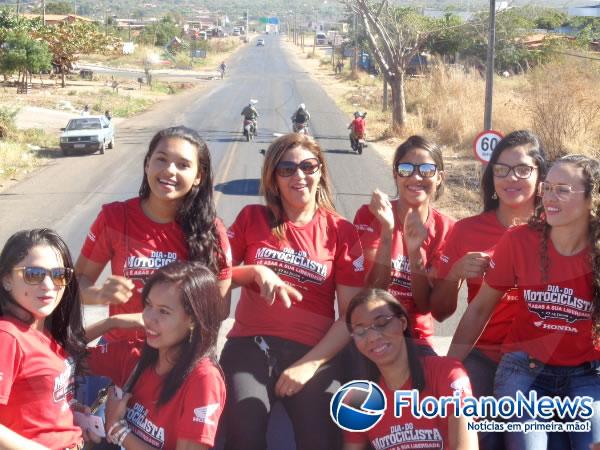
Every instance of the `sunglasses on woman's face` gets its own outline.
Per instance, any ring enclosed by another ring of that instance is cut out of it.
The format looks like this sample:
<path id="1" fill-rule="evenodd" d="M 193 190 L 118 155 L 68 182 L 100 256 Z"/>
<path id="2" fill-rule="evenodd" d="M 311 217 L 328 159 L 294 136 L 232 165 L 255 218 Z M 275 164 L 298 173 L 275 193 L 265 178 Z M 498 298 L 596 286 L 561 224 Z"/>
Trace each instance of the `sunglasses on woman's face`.
<path id="1" fill-rule="evenodd" d="M 283 177 L 289 177 L 293 175 L 300 169 L 304 174 L 309 175 L 316 173 L 320 169 L 321 165 L 320 161 L 316 158 L 309 158 L 297 163 L 290 161 L 280 161 L 277 165 L 275 171 L 278 176 Z"/>
<path id="2" fill-rule="evenodd" d="M 22 272 L 25 283 L 32 285 L 37 285 L 42 283 L 48 275 L 56 286 L 66 286 L 72 278 L 73 272 L 72 268 L 59 267 L 50 269 L 34 266 L 27 266 L 25 267 L 15 267 L 13 270 Z"/>
<path id="3" fill-rule="evenodd" d="M 401 177 L 409 177 L 413 175 L 415 171 L 423 178 L 430 178 L 434 176 L 437 172 L 437 168 L 436 164 L 430 163 L 417 164 L 407 163 L 403 163 L 401 162 L 397 164 L 396 169 L 397 174 Z"/>

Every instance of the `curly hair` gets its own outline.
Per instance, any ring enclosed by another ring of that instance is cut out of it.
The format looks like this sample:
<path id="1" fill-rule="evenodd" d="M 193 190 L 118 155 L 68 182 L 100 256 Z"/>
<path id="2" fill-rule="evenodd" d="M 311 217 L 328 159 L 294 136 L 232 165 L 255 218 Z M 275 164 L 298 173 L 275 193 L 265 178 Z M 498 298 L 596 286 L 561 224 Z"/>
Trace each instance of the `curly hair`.
<path id="1" fill-rule="evenodd" d="M 321 148 L 318 143 L 308 136 L 300 133 L 290 133 L 278 138 L 268 147 L 263 165 L 260 190 L 265 199 L 271 228 L 274 235 L 280 240 L 284 240 L 285 212 L 277 184 L 276 167 L 287 151 L 297 148 L 301 148 L 309 151 L 318 159 L 321 165 L 320 172 L 320 178 L 316 193 L 316 206 L 320 208 L 335 212 L 330 178 L 326 161 Z"/>
<path id="2" fill-rule="evenodd" d="M 219 261 L 225 259 L 216 229 L 216 211 L 213 199 L 213 179 L 210 152 L 205 142 L 195 130 L 184 126 L 177 126 L 164 129 L 155 134 L 150 143 L 149 148 L 144 158 L 143 167 L 145 168 L 159 143 L 164 139 L 182 139 L 193 145 L 197 151 L 197 162 L 201 180 L 199 186 L 193 186 L 185 197 L 176 214 L 176 221 L 181 227 L 187 243 L 190 261 L 198 261 L 204 263 L 216 274 L 219 269 Z M 151 192 L 145 169 L 139 192 L 140 199 L 145 199 L 149 197 Z"/>
<path id="3" fill-rule="evenodd" d="M 592 324 L 593 338 L 596 343 L 600 343 L 600 162 L 584 155 L 572 154 L 556 160 L 553 164 L 569 164 L 582 170 L 585 198 L 591 199 L 590 217 L 588 229 L 588 237 L 590 248 L 590 256 L 591 270 L 593 279 L 592 284 Z M 543 206 L 539 204 L 528 224 L 542 233 L 540 247 L 541 266 L 543 279 L 547 280 L 549 270 L 548 243 L 551 227 L 547 224 Z"/>

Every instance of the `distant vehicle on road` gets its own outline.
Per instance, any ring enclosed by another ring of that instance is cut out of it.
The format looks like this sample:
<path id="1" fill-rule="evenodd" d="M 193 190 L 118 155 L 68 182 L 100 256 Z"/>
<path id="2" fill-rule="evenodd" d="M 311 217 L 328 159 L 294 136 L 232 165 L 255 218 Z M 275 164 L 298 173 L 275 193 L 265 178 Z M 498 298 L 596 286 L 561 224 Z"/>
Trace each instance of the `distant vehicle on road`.
<path id="1" fill-rule="evenodd" d="M 64 155 L 67 156 L 78 151 L 99 151 L 100 154 L 104 154 L 106 149 L 110 149 L 114 148 L 114 128 L 111 120 L 110 121 L 104 115 L 100 116 L 90 116 L 71 119 L 68 123 L 66 127 L 61 129 L 63 132 L 60 137 L 60 147 Z"/>
<path id="2" fill-rule="evenodd" d="M 325 45 L 327 44 L 328 38 L 326 34 L 321 32 L 318 32 L 316 35 L 316 45 Z"/>
<path id="3" fill-rule="evenodd" d="M 265 46 L 265 40 L 263 38 L 259 38 L 257 41 L 256 46 Z"/>

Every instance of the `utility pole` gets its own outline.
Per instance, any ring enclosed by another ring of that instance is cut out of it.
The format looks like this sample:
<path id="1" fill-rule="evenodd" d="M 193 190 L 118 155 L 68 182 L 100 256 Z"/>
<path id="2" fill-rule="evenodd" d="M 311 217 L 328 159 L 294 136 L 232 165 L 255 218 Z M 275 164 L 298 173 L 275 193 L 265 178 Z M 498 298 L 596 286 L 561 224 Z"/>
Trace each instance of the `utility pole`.
<path id="1" fill-rule="evenodd" d="M 352 64 L 352 73 L 355 78 L 357 74 L 358 58 L 358 38 L 357 33 L 358 35 L 357 28 L 357 13 L 355 12 L 353 17 L 354 37 L 353 61 Z"/>
<path id="2" fill-rule="evenodd" d="M 490 0 L 490 7 L 489 30 L 487 55 L 486 70 L 485 110 L 484 117 L 484 130 L 492 130 L 492 117 L 493 95 L 494 59 L 495 61 L 495 33 L 496 11 L 495 0 Z"/>
<path id="3" fill-rule="evenodd" d="M 45 16 L 45 0 L 42 0 L 42 15 L 43 23 L 45 26 L 46 21 Z"/>
<path id="4" fill-rule="evenodd" d="M 20 0 L 17 0 L 16 5 L 16 15 L 18 18 L 20 11 Z"/>

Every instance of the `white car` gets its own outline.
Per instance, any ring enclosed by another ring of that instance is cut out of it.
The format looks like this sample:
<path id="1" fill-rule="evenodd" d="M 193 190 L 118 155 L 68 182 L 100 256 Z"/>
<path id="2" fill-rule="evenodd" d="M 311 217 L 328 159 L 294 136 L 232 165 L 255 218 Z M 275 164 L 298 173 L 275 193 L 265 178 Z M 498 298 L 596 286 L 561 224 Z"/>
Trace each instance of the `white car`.
<path id="1" fill-rule="evenodd" d="M 71 119 L 68 123 L 66 127 L 61 129 L 63 132 L 60 137 L 60 147 L 64 155 L 67 156 L 77 151 L 98 151 L 104 155 L 106 148 L 110 149 L 114 148 L 114 128 L 111 120 L 102 115 L 100 116 L 85 116 Z"/>
<path id="2" fill-rule="evenodd" d="M 265 46 L 265 40 L 263 38 L 259 38 L 257 41 L 256 46 Z"/>

